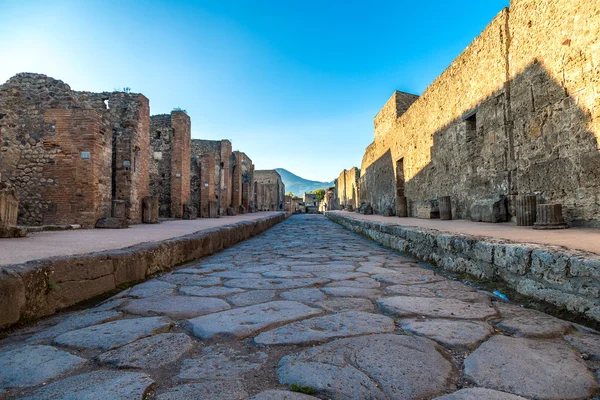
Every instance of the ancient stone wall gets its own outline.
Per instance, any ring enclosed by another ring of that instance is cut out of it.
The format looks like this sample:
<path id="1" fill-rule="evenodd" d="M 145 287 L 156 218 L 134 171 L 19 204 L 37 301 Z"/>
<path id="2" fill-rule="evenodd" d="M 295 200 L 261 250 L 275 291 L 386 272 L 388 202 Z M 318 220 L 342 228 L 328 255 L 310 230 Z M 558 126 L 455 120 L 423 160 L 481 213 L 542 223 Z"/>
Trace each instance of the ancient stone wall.
<path id="1" fill-rule="evenodd" d="M 233 186 L 233 193 L 232 206 L 237 212 L 240 204 L 242 205 L 247 212 L 253 211 L 254 207 L 254 184 L 253 186 L 254 178 L 254 165 L 249 157 L 243 152 L 236 151 L 234 154 L 235 164 L 233 176 L 234 178 L 232 182 Z M 239 188 L 239 194 L 236 193 Z M 239 183 L 237 183 L 237 179 L 239 179 Z M 239 177 L 235 177 L 239 174 Z"/>
<path id="2" fill-rule="evenodd" d="M 333 209 L 356 209 L 360 203 L 359 197 L 360 181 L 360 169 L 354 167 L 349 170 L 343 170 L 340 174 L 335 182 L 335 194 L 334 198 L 337 199 L 336 208 L 330 208 Z"/>
<path id="3" fill-rule="evenodd" d="M 171 121 L 173 129 L 173 138 L 171 162 L 171 217 L 180 218 L 183 216 L 183 208 L 184 204 L 189 203 L 191 198 L 190 193 L 191 153 L 191 121 L 189 116 L 183 111 L 173 111 L 171 115 Z"/>
<path id="4" fill-rule="evenodd" d="M 20 200 L 18 223 L 25 225 L 64 224 L 80 224 L 86 227 L 92 227 L 98 219 L 110 215 L 111 181 L 111 130 L 105 117 L 106 107 L 101 101 L 103 109 L 98 110 L 93 101 L 73 91 L 64 82 L 39 74 L 22 73 L 13 77 L 0 87 L 0 132 L 2 139 L 2 147 L 0 153 L 0 179 L 15 189 Z"/>
<path id="5" fill-rule="evenodd" d="M 158 198 L 159 204 L 159 215 L 162 219 L 171 217 L 171 165 L 173 129 L 171 123 L 171 114 L 152 115 L 150 122 L 150 144 L 151 150 L 150 171 L 150 195 Z"/>
<path id="6" fill-rule="evenodd" d="M 232 203 L 232 166 L 234 162 L 234 157 L 230 140 L 224 140 L 218 141 L 193 139 L 191 145 L 191 152 L 192 164 L 197 164 L 192 169 L 192 178 L 191 198 L 193 204 L 198 204 L 203 197 L 202 190 L 207 190 L 204 185 L 209 179 L 203 179 L 203 183 L 199 186 L 194 185 L 202 174 L 202 167 L 198 168 L 198 164 L 204 155 L 211 155 L 214 162 L 212 182 L 213 182 L 213 187 L 212 191 L 218 204 L 218 215 L 224 215 L 227 207 L 230 207 Z"/>
<path id="7" fill-rule="evenodd" d="M 272 211 L 283 210 L 285 193 L 285 187 L 279 173 L 275 170 L 256 170 L 254 173 L 254 179 L 256 183 L 256 202 L 258 211 Z"/>
<path id="8" fill-rule="evenodd" d="M 504 9 L 439 78 L 407 109 L 403 97 L 395 93 L 375 119 L 375 140 L 367 149 L 363 158 L 360 191 L 361 200 L 370 202 L 378 213 L 393 206 L 397 193 L 403 193 L 408 198 L 411 215 L 415 215 L 421 202 L 446 195 L 452 196 L 454 216 L 461 218 L 470 218 L 470 208 L 475 201 L 503 195 L 535 194 L 540 202 L 563 203 L 567 220 L 572 224 L 598 225 L 600 220 L 600 177 L 598 173 L 600 129 L 599 104 L 600 71 L 596 66 L 600 53 L 598 38 L 600 27 L 597 16 L 600 8 L 598 3 L 579 0 L 553 0 L 545 1 L 521 0 L 512 2 L 511 10 Z"/>

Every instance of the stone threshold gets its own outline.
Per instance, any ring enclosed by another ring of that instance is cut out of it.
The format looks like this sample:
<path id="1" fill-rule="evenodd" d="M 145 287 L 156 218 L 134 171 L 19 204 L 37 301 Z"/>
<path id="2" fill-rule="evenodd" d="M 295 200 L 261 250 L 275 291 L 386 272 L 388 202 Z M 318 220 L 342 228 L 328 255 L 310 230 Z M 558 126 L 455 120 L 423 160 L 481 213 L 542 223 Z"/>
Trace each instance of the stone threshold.
<path id="1" fill-rule="evenodd" d="M 243 221 L 161 241 L 141 243 L 130 247 L 78 255 L 45 258 L 20 264 L 0 266 L 0 329 L 5 329 L 20 322 L 26 322 L 54 314 L 59 311 L 127 285 L 129 283 L 141 281 L 154 274 L 218 252 L 261 233 L 287 218 L 290 214 L 282 213 L 250 221 Z"/>
<path id="2" fill-rule="evenodd" d="M 445 270 L 460 273 L 466 273 L 479 279 L 500 280 L 516 292 L 534 299 L 546 302 L 600 323 L 600 255 L 594 253 L 557 246 L 518 242 L 502 239 L 444 231 L 428 228 L 403 226 L 397 219 L 387 222 L 362 219 L 352 213 L 326 212 L 328 218 L 354 232 L 367 237 L 385 246 L 411 255 Z"/>

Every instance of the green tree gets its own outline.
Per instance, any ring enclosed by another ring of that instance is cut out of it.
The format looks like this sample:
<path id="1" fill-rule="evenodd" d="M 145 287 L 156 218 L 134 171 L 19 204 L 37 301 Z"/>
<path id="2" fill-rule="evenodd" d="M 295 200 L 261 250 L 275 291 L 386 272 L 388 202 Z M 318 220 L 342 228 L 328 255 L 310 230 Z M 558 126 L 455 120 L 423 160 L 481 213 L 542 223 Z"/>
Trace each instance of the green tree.
<path id="1" fill-rule="evenodd" d="M 316 194 L 317 199 L 318 201 L 322 201 L 324 199 L 325 195 L 325 189 L 321 188 L 309 192 L 312 194 Z"/>

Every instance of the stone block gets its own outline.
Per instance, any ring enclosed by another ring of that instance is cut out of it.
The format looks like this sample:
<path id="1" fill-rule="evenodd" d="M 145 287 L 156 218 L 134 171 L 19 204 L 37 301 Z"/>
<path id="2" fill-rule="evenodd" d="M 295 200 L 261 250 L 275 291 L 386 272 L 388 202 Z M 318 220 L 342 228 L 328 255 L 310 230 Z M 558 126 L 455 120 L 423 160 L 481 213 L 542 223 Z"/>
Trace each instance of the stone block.
<path id="1" fill-rule="evenodd" d="M 143 208 L 142 221 L 144 223 L 159 223 L 159 204 L 157 196 L 147 196 L 142 199 L 142 210 Z"/>
<path id="2" fill-rule="evenodd" d="M 112 203 L 112 212 L 111 216 L 114 218 L 122 219 L 127 217 L 127 202 L 124 200 L 113 200 Z"/>
<path id="3" fill-rule="evenodd" d="M 383 213 L 383 216 L 388 217 L 390 217 L 395 215 L 394 209 L 391 207 L 386 207 Z"/>
<path id="4" fill-rule="evenodd" d="M 491 199 L 478 200 L 473 203 L 470 208 L 470 217 L 472 221 L 479 222 L 486 222 L 493 223 L 506 222 L 508 217 L 507 212 L 507 204 L 505 196 L 500 196 L 499 198 Z"/>
<path id="5" fill-rule="evenodd" d="M 245 214 L 246 212 L 246 208 L 242 205 L 240 205 L 239 208 L 239 214 Z"/>
<path id="6" fill-rule="evenodd" d="M 25 287 L 21 278 L 19 275 L 11 271 L 4 271 L 0 270 L 0 328 L 7 327 L 17 322 L 20 318 L 22 308 L 25 306 L 26 302 Z"/>
<path id="7" fill-rule="evenodd" d="M 373 208 L 370 203 L 368 204 L 367 204 L 362 208 L 361 213 L 365 215 L 373 215 Z"/>
<path id="8" fill-rule="evenodd" d="M 183 212 L 182 219 L 187 220 L 193 220 L 197 218 L 197 209 L 190 204 L 184 204 L 183 208 Z"/>
<path id="9" fill-rule="evenodd" d="M 208 217 L 211 218 L 217 218 L 219 217 L 218 210 L 218 202 L 216 201 L 210 201 L 209 204 Z"/>
<path id="10" fill-rule="evenodd" d="M 28 229 L 19 227 L 13 226 L 9 226 L 0 224 L 0 238 L 13 238 L 26 237 L 27 235 L 27 230 Z"/>
<path id="11" fill-rule="evenodd" d="M 415 217 L 425 219 L 438 219 L 440 215 L 439 211 L 438 200 L 424 200 L 420 201 L 414 203 L 415 210 Z"/>
<path id="12" fill-rule="evenodd" d="M 128 228 L 129 224 L 126 218 L 118 218 L 111 217 L 107 218 L 102 218 L 97 221 L 95 227 L 101 229 L 123 229 Z"/>
<path id="13" fill-rule="evenodd" d="M 233 208 L 232 207 L 228 207 L 226 210 L 226 215 L 229 216 L 234 216 L 235 214 L 235 212 Z"/>

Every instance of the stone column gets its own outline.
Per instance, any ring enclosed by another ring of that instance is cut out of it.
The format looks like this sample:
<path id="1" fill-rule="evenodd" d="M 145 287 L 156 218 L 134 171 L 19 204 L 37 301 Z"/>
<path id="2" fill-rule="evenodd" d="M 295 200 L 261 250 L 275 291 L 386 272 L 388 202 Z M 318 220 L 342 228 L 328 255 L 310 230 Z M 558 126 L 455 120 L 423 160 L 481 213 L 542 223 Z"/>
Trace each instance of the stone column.
<path id="1" fill-rule="evenodd" d="M 566 223 L 563 217 L 562 212 L 562 204 L 541 204 L 537 206 L 537 219 L 533 227 L 535 229 L 565 229 L 569 227 Z"/>
<path id="2" fill-rule="evenodd" d="M 536 218 L 536 207 L 537 201 L 535 195 L 519 195 L 516 199 L 516 218 L 518 226 L 533 226 L 535 222 Z"/>
<path id="3" fill-rule="evenodd" d="M 440 217 L 441 220 L 452 220 L 452 216 L 451 197 L 449 196 L 443 196 L 438 198 L 438 202 Z"/>
<path id="4" fill-rule="evenodd" d="M 404 196 L 398 196 L 400 197 L 396 197 L 396 216 L 401 217 L 408 217 L 408 213 L 407 198 Z"/>
<path id="5" fill-rule="evenodd" d="M 147 196 L 142 199 L 143 217 L 143 223 L 159 223 L 159 204 L 157 196 Z"/>

